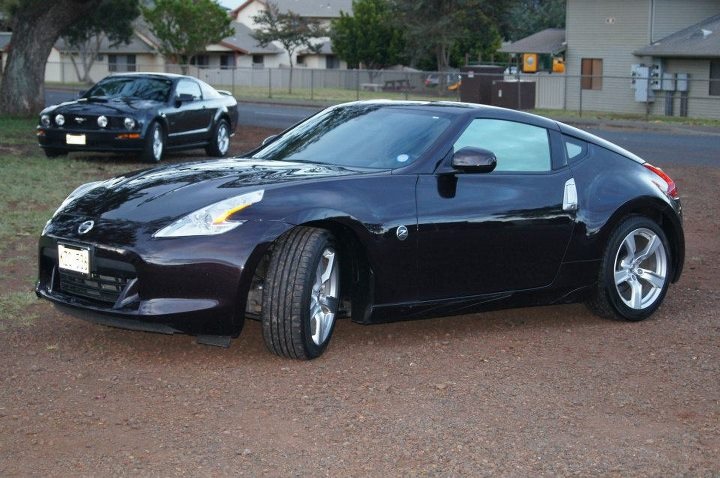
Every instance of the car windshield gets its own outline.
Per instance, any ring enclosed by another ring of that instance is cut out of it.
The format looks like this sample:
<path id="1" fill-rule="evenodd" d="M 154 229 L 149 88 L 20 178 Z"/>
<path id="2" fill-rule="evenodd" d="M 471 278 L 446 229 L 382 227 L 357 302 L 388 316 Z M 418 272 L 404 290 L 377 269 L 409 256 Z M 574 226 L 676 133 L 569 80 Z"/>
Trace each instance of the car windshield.
<path id="1" fill-rule="evenodd" d="M 302 123 L 257 152 L 252 158 L 285 161 L 296 161 L 329 164 L 341 166 L 386 169 L 392 169 L 406 166 L 420 157 L 447 128 L 451 122 L 450 118 L 442 113 L 404 107 L 373 104 L 354 104 L 329 109 Z"/>
<path id="2" fill-rule="evenodd" d="M 103 80 L 92 87 L 84 96 L 86 98 L 101 97 L 106 98 L 131 98 L 147 100 L 166 101 L 170 92 L 172 85 L 172 81 L 168 79 L 140 77 L 111 77 Z"/>

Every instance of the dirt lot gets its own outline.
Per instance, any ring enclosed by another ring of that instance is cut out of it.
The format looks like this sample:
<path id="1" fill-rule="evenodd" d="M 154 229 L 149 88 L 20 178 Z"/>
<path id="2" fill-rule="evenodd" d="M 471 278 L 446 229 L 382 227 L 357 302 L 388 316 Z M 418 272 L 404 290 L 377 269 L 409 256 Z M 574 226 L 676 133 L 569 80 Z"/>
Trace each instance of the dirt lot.
<path id="1" fill-rule="evenodd" d="M 720 280 L 719 196 L 720 168 L 666 168 L 679 184 L 686 211 L 687 260 L 683 280 L 671 287 L 665 304 L 653 318 L 639 324 L 598 320 L 581 305 L 519 309 L 449 318 L 364 327 L 347 321 L 339 322 L 330 348 L 322 358 L 307 364 L 280 359 L 264 350 L 259 323 L 249 321 L 242 335 L 228 350 L 198 345 L 189 336 L 164 336 L 104 328 L 61 315 L 45 302 L 29 304 L 27 313 L 38 317 L 30 322 L 0 322 L 0 476 L 212 475 L 332 476 L 439 475 L 681 475 L 720 475 Z M 28 291 L 34 268 L 33 260 L 5 260 L 0 271 L 0 285 L 6 290 Z M 8 250 L 32 258 L 36 237 L 21 237 Z M 238 152 L 272 131 L 254 129 L 234 141 Z"/>

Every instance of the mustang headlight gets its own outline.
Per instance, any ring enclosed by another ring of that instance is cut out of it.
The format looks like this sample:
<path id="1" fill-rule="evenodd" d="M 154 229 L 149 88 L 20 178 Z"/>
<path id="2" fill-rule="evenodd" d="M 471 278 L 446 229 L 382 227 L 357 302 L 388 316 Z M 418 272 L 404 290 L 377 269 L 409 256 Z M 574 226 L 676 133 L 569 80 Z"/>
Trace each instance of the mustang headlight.
<path id="1" fill-rule="evenodd" d="M 103 184 L 106 181 L 97 181 L 93 182 L 87 183 L 78 187 L 72 192 L 67 197 L 56 210 L 52 217 L 54 217 L 62 210 L 71 202 Z"/>
<path id="2" fill-rule="evenodd" d="M 59 126 L 63 126 L 65 122 L 65 120 L 64 115 L 60 114 L 57 114 L 55 117 L 55 123 Z"/>
<path id="3" fill-rule="evenodd" d="M 41 123 L 43 127 L 50 127 L 51 124 L 50 117 L 48 114 L 43 114 L 41 117 Z"/>
<path id="4" fill-rule="evenodd" d="M 126 117 L 124 120 L 124 127 L 125 125 L 126 129 L 131 130 L 135 127 L 136 123 L 134 119 L 129 117 Z"/>
<path id="5" fill-rule="evenodd" d="M 108 124 L 108 119 L 106 116 L 102 115 L 97 118 L 97 123 L 100 128 L 106 128 Z"/>
<path id="6" fill-rule="evenodd" d="M 265 190 L 260 190 L 223 200 L 193 212 L 177 220 L 156 232 L 153 236 L 161 238 L 174 237 L 212 235 L 225 233 L 243 224 L 244 220 L 230 220 L 232 215 L 262 200 Z"/>

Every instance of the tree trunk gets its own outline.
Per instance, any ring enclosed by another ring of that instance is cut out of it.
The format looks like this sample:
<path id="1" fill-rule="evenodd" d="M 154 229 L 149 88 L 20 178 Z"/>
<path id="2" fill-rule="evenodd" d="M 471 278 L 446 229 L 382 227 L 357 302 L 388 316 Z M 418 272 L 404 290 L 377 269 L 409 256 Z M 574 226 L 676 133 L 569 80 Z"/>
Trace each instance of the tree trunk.
<path id="1" fill-rule="evenodd" d="M 289 76 L 288 94 L 292 96 L 292 90 L 293 70 L 293 62 L 292 58 L 293 50 L 288 50 L 289 62 L 290 67 Z"/>
<path id="2" fill-rule="evenodd" d="M 23 0 L 12 14 L 11 26 L 13 31 L 5 70 L 0 88 L 0 113 L 7 115 L 26 116 L 36 114 L 44 108 L 44 79 L 47 60 L 53 46 L 64 29 L 99 5 L 100 0 L 55 0 L 51 2 L 40 0 Z"/>

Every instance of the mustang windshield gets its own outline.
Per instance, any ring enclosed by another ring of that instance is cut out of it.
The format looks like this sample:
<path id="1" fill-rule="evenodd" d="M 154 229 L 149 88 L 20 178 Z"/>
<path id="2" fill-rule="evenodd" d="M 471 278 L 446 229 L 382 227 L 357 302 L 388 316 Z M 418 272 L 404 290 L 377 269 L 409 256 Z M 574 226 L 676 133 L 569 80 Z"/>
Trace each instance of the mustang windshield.
<path id="1" fill-rule="evenodd" d="M 91 88 L 84 96 L 85 98 L 100 97 L 108 99 L 121 98 L 129 98 L 160 101 L 166 101 L 170 92 L 172 84 L 171 80 L 157 78 L 137 77 L 111 77 L 101 81 Z"/>
<path id="2" fill-rule="evenodd" d="M 330 109 L 302 123 L 256 153 L 252 158 L 285 161 L 311 162 L 343 166 L 388 169 L 403 167 L 413 162 L 424 153 L 451 123 L 450 119 L 440 113 L 374 104 L 354 104 Z"/>

